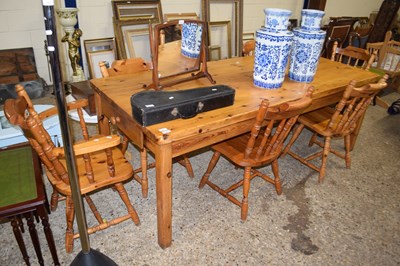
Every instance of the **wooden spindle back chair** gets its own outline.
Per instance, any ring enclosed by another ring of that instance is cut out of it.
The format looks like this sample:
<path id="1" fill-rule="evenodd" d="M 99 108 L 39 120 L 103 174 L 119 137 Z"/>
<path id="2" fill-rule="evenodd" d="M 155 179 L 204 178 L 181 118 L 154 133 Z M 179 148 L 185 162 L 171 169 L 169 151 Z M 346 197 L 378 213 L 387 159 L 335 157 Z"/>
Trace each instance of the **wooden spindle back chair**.
<path id="1" fill-rule="evenodd" d="M 320 109 L 301 115 L 298 120 L 298 124 L 291 139 L 283 152 L 282 157 L 287 153 L 307 166 L 319 173 L 318 181 L 322 182 L 326 174 L 327 158 L 330 152 L 345 160 L 347 168 L 350 168 L 351 162 L 350 158 L 351 144 L 351 139 L 352 135 L 360 125 L 361 119 L 364 115 L 374 96 L 387 86 L 387 74 L 375 84 L 369 84 L 356 88 L 356 81 L 351 81 L 344 92 L 342 98 L 335 107 L 327 107 Z M 309 128 L 313 133 L 308 146 L 316 144 L 323 149 L 304 158 L 290 150 L 293 144 L 305 127 Z M 331 138 L 344 138 L 345 154 L 331 147 Z M 321 165 L 318 166 L 311 162 L 317 158 L 321 158 Z M 316 137 L 321 136 L 324 138 L 324 142 L 319 141 Z"/>
<path id="2" fill-rule="evenodd" d="M 90 137 L 84 121 L 82 108 L 88 105 L 88 99 L 83 99 L 68 104 L 68 110 L 76 109 L 79 116 L 83 139 L 73 145 L 80 188 L 80 193 L 85 199 L 99 224 L 88 228 L 89 234 L 102 230 L 126 220 L 130 219 L 138 226 L 139 218 L 129 199 L 123 183 L 131 178 L 134 170 L 117 146 L 120 144 L 120 137 L 116 135 L 104 136 L 99 135 Z M 66 218 L 67 224 L 65 241 L 66 252 L 72 252 L 74 239 L 79 237 L 79 234 L 74 234 L 73 226 L 74 214 L 74 207 L 66 162 L 63 149 L 54 145 L 42 122 L 43 118 L 57 113 L 56 107 L 39 114 L 36 112 L 28 95 L 21 85 L 16 85 L 17 99 L 9 99 L 5 101 L 4 111 L 5 115 L 11 124 L 19 126 L 22 130 L 24 135 L 39 156 L 46 169 L 46 174 L 53 188 L 53 192 L 51 200 L 52 209 L 56 208 L 60 194 L 64 196 L 66 201 Z M 91 199 L 90 195 L 111 185 L 119 194 L 127 209 L 128 214 L 108 220 L 104 220 Z"/>
<path id="3" fill-rule="evenodd" d="M 134 58 L 114 61 L 108 69 L 104 62 L 100 62 L 99 65 L 103 78 L 127 74 L 131 74 L 150 70 L 149 63 L 146 63 L 143 59 L 138 57 L 139 58 Z M 141 185 L 142 191 L 142 196 L 146 198 L 148 195 L 148 183 L 147 170 L 151 168 L 155 167 L 155 162 L 148 164 L 148 158 L 146 149 L 139 149 L 140 155 L 141 167 L 134 169 L 134 179 Z M 194 174 L 192 166 L 187 156 L 183 155 L 181 160 L 177 161 L 185 167 L 190 177 L 194 178 Z M 128 138 L 121 132 L 122 138 L 121 148 L 124 154 L 126 152 L 129 142 Z M 141 177 L 137 174 L 141 171 Z M 110 123 L 114 124 L 115 120 Z"/>
<path id="4" fill-rule="evenodd" d="M 356 47 L 350 46 L 343 48 L 339 48 L 336 41 L 333 46 L 332 54 L 331 56 L 331 60 L 343 63 L 351 66 L 360 67 L 368 71 L 374 61 L 376 56 L 376 51 L 370 54 L 368 50 Z"/>
<path id="5" fill-rule="evenodd" d="M 283 149 L 283 143 L 290 132 L 298 117 L 312 102 L 311 97 L 314 87 L 310 87 L 305 96 L 298 100 L 281 104 L 277 106 L 269 106 L 269 101 L 265 99 L 262 101 L 254 124 L 250 133 L 239 136 L 217 144 L 212 146 L 214 153 L 208 167 L 199 184 L 199 188 L 203 188 L 206 184 L 226 198 L 241 208 L 241 219 L 246 221 L 248 210 L 248 197 L 250 186 L 250 181 L 257 176 L 274 185 L 278 194 L 281 194 L 281 184 L 278 169 L 278 159 Z M 244 175 L 242 179 L 225 190 L 209 180 L 209 176 L 216 165 L 221 155 L 225 157 L 234 164 L 244 168 Z M 264 166 L 271 164 L 274 177 L 273 178 L 254 168 Z M 243 197 L 241 202 L 230 193 L 240 187 L 243 187 Z"/>
<path id="6" fill-rule="evenodd" d="M 243 56 L 250 56 L 254 55 L 255 47 L 255 40 L 248 40 L 250 41 L 246 41 L 243 46 L 242 53 Z"/>

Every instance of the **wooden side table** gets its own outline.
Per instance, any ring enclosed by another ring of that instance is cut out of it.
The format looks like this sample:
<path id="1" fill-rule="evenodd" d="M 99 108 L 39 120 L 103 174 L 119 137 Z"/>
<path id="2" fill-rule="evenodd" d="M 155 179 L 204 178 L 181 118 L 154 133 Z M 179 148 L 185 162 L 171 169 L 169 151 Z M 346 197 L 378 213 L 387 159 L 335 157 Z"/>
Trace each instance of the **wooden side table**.
<path id="1" fill-rule="evenodd" d="M 25 143 L 0 149 L 0 188 L 0 220 L 5 219 L 10 220 L 13 230 L 24 260 L 27 265 L 30 265 L 29 258 L 22 235 L 24 231 L 23 217 L 27 220 L 27 225 L 32 242 L 40 265 L 44 264 L 38 236 L 35 226 L 35 220 L 39 223 L 39 217 L 43 226 L 47 242 L 55 265 L 60 265 L 57 254 L 53 236 L 48 219 L 47 213 L 49 208 L 42 178 L 41 164 L 38 157 L 29 144 Z"/>

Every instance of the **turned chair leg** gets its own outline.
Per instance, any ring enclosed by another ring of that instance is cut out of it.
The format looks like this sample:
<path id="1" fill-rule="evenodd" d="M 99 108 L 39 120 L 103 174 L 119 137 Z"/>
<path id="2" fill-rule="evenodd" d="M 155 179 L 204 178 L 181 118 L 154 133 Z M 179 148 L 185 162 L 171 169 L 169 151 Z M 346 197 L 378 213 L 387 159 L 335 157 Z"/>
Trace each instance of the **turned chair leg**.
<path id="1" fill-rule="evenodd" d="M 326 170 L 327 158 L 329 154 L 330 150 L 330 145 L 331 137 L 326 137 L 325 140 L 324 149 L 323 147 L 322 161 L 320 169 L 320 172 L 318 181 L 321 183 L 323 180 L 326 174 Z"/>
<path id="2" fill-rule="evenodd" d="M 122 183 L 118 183 L 114 185 L 119 194 L 127 209 L 129 214 L 130 214 L 131 218 L 136 225 L 140 225 L 140 221 L 137 213 L 130 202 L 128 195 Z"/>
<path id="3" fill-rule="evenodd" d="M 317 138 L 318 134 L 316 133 L 314 133 L 310 139 L 308 146 L 311 147 L 315 142 Z"/>
<path id="4" fill-rule="evenodd" d="M 271 165 L 272 170 L 275 177 L 274 182 L 274 183 L 276 190 L 277 194 L 280 195 L 282 194 L 282 192 L 280 178 L 279 173 L 278 160 L 274 160 Z"/>
<path id="5" fill-rule="evenodd" d="M 286 153 L 290 151 L 291 147 L 293 144 L 297 139 L 302 131 L 304 127 L 304 125 L 302 124 L 298 124 L 295 128 L 293 134 L 289 142 L 286 146 L 281 155 L 282 159 L 286 154 Z"/>
<path id="6" fill-rule="evenodd" d="M 207 169 L 202 178 L 199 184 L 199 187 L 200 189 L 203 188 L 207 181 L 210 174 L 214 168 L 217 163 L 219 159 L 221 154 L 219 152 L 215 151 L 209 164 Z"/>
<path id="7" fill-rule="evenodd" d="M 244 221 L 247 219 L 248 209 L 248 196 L 250 188 L 250 181 L 251 171 L 251 167 L 245 167 L 244 171 L 243 188 L 243 197 L 241 205 L 241 220 Z"/>
<path id="8" fill-rule="evenodd" d="M 351 159 L 350 155 L 351 147 L 351 135 L 347 135 L 344 137 L 345 151 L 345 158 L 346 168 L 348 168 L 348 170 L 351 166 Z"/>
<path id="9" fill-rule="evenodd" d="M 74 208 L 73 201 L 71 196 L 66 196 L 66 219 L 67 225 L 65 238 L 66 252 L 70 254 L 73 250 L 74 234 L 73 226 L 74 216 Z"/>
<path id="10" fill-rule="evenodd" d="M 58 205 L 59 194 L 53 187 L 53 193 L 52 191 L 51 199 L 50 203 L 51 211 L 55 211 L 56 210 Z"/>
<path id="11" fill-rule="evenodd" d="M 105 223 L 104 222 L 101 216 L 92 200 L 88 195 L 84 195 L 84 197 L 88 205 L 95 217 L 99 224 Z"/>
<path id="12" fill-rule="evenodd" d="M 188 173 L 189 177 L 194 178 L 194 172 L 191 164 L 189 159 L 186 154 L 184 156 L 183 154 L 183 159 L 184 165 Z"/>

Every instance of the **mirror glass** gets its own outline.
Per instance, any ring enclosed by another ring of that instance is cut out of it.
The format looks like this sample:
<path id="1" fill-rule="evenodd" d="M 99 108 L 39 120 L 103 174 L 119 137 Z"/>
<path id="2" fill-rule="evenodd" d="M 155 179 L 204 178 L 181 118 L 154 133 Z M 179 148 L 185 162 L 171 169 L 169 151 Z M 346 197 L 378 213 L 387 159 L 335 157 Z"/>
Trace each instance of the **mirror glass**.
<path id="1" fill-rule="evenodd" d="M 153 68 L 153 83 L 148 87 L 158 90 L 164 87 L 187 81 L 204 77 L 208 78 L 211 83 L 216 84 L 207 70 L 205 42 L 206 31 L 205 22 L 200 20 L 174 20 L 165 23 L 156 25 L 154 29 L 150 28 L 150 38 Z M 179 78 L 175 76 L 186 74 L 186 76 Z"/>
<path id="2" fill-rule="evenodd" d="M 158 60 L 157 64 L 158 70 L 158 76 L 160 79 L 169 77 L 188 72 L 199 70 L 200 66 L 200 55 L 203 38 L 204 26 L 201 22 L 193 20 L 176 20 L 164 24 L 156 25 L 154 34 L 156 38 L 158 37 L 158 41 L 155 42 L 157 46 L 156 53 Z"/>

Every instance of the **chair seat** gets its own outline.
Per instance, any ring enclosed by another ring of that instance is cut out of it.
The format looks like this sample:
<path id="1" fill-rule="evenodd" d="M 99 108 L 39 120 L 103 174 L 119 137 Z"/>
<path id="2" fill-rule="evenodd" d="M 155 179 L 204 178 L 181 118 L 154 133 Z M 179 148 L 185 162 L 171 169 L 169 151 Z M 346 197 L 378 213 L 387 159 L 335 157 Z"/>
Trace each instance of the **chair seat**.
<path id="1" fill-rule="evenodd" d="M 117 148 L 113 148 L 112 151 L 114 163 L 116 171 L 115 173 L 115 177 L 110 177 L 108 171 L 104 171 L 107 167 L 107 160 L 106 153 L 102 151 L 90 154 L 91 162 L 93 168 L 94 178 L 95 182 L 91 184 L 85 176 L 86 175 L 85 162 L 82 156 L 77 157 L 76 162 L 81 192 L 81 194 L 86 194 L 103 187 L 117 183 L 126 181 L 133 176 L 133 169 L 130 163 L 126 160 L 121 151 Z M 47 171 L 48 178 L 53 185 L 57 187 L 57 190 L 67 196 L 71 196 L 71 191 L 70 186 L 62 182 L 56 180 L 52 175 L 50 171 Z M 67 168 L 65 159 L 60 159 L 60 162 Z"/>
<path id="2" fill-rule="evenodd" d="M 276 153 L 272 153 L 265 157 L 259 159 L 255 159 L 256 157 L 257 149 L 254 149 L 248 159 L 244 159 L 244 151 L 251 135 L 247 134 L 236 137 L 225 142 L 220 143 L 213 146 L 212 145 L 212 149 L 219 152 L 223 155 L 229 157 L 231 161 L 235 164 L 239 166 L 246 167 L 258 167 L 269 163 L 276 159 L 280 154 L 280 149 L 276 149 Z M 262 139 L 260 138 L 256 140 L 255 146 L 258 147 Z"/>
<path id="3" fill-rule="evenodd" d="M 331 118 L 335 111 L 335 109 L 331 107 L 324 107 L 324 108 L 313 111 L 300 116 L 298 120 L 298 122 L 303 124 L 307 127 L 312 129 L 319 134 L 326 137 L 339 136 L 343 136 L 351 133 L 351 132 L 347 130 L 336 135 L 331 131 L 327 130 L 328 122 L 329 124 Z M 338 119 L 334 122 L 333 128 L 336 128 L 336 125 L 339 120 L 340 122 L 341 115 L 339 115 Z"/>

